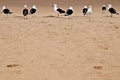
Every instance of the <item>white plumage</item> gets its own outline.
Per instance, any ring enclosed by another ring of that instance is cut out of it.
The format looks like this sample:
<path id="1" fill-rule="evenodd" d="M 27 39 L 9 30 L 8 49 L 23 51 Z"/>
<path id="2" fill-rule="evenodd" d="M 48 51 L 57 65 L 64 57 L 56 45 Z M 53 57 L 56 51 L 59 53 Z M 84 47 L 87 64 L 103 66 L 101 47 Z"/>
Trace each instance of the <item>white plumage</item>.
<path id="1" fill-rule="evenodd" d="M 88 8 L 87 14 L 92 14 L 92 7 L 91 4 Z"/>
<path id="2" fill-rule="evenodd" d="M 58 18 L 60 14 L 65 13 L 65 11 L 60 8 L 58 8 L 57 4 L 53 4 L 53 7 L 54 11 L 58 14 Z"/>
<path id="3" fill-rule="evenodd" d="M 111 7 L 112 9 L 112 4 L 108 4 L 108 11 Z"/>

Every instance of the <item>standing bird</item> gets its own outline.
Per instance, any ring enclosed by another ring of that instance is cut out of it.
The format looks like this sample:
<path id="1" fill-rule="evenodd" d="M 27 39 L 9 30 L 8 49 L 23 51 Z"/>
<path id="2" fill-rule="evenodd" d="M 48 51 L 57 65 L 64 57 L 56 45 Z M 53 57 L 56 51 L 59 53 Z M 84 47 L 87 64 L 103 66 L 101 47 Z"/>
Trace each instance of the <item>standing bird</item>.
<path id="1" fill-rule="evenodd" d="M 112 18 L 113 14 L 118 14 L 116 15 L 120 14 L 113 8 L 111 4 L 108 5 L 108 10 L 111 15 Z"/>
<path id="2" fill-rule="evenodd" d="M 58 8 L 57 4 L 53 4 L 54 11 L 58 14 L 58 18 L 60 14 L 65 13 L 65 11 L 60 8 Z"/>
<path id="3" fill-rule="evenodd" d="M 92 7 L 91 4 L 88 8 L 87 14 L 92 14 Z"/>
<path id="4" fill-rule="evenodd" d="M 102 8 L 103 13 L 105 13 L 103 12 L 107 10 L 107 9 L 106 5 L 103 5 Z"/>
<path id="5" fill-rule="evenodd" d="M 92 12 L 92 6 L 90 5 L 87 9 L 87 6 L 84 6 L 83 13 L 86 17 L 87 14 L 90 14 L 91 16 Z"/>
<path id="6" fill-rule="evenodd" d="M 87 6 L 84 6 L 83 11 L 83 15 L 86 16 L 88 10 Z"/>
<path id="7" fill-rule="evenodd" d="M 9 14 L 13 14 L 12 13 L 9 9 L 4 6 L 3 7 L 2 12 L 7 15 L 7 18 Z"/>
<path id="8" fill-rule="evenodd" d="M 27 16 L 29 12 L 27 8 L 27 5 L 24 5 L 23 14 L 24 18 L 27 19 Z"/>
<path id="9" fill-rule="evenodd" d="M 37 9 L 35 5 L 34 4 L 29 13 L 31 15 L 36 13 Z"/>
<path id="10" fill-rule="evenodd" d="M 73 14 L 74 10 L 72 6 L 70 6 L 68 10 L 65 12 L 65 16 L 69 16 Z"/>

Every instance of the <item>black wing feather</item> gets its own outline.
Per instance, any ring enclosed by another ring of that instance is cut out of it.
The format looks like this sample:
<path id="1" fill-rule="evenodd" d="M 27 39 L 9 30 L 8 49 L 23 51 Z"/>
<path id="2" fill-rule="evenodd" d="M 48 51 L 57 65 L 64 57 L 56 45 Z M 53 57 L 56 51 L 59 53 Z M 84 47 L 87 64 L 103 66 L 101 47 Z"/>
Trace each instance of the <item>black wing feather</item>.
<path id="1" fill-rule="evenodd" d="M 26 16 L 28 15 L 28 9 L 24 9 L 23 11 L 23 15 Z"/>
<path id="2" fill-rule="evenodd" d="M 110 8 L 109 11 L 110 13 L 115 14 L 117 13 L 115 9 L 114 8 Z"/>
<path id="3" fill-rule="evenodd" d="M 60 13 L 65 13 L 65 11 L 59 8 L 56 10 Z"/>
<path id="4" fill-rule="evenodd" d="M 88 8 L 85 8 L 83 9 L 83 13 L 85 16 L 88 10 Z"/>
<path id="5" fill-rule="evenodd" d="M 68 16 L 73 14 L 73 10 L 69 9 L 66 11 L 65 17 L 66 16 Z"/>
<path id="6" fill-rule="evenodd" d="M 36 9 L 32 8 L 30 11 L 30 14 L 32 14 L 36 13 Z"/>
<path id="7" fill-rule="evenodd" d="M 10 10 L 9 9 L 5 9 L 3 10 L 4 14 L 9 14 L 10 12 Z"/>

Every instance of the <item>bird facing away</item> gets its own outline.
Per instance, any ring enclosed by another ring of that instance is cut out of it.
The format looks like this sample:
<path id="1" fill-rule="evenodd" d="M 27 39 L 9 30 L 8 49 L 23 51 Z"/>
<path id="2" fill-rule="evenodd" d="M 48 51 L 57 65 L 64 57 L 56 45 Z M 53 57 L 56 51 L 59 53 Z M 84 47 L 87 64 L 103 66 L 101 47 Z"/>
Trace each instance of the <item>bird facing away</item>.
<path id="1" fill-rule="evenodd" d="M 53 4 L 53 8 L 54 10 L 58 15 L 59 18 L 59 15 L 65 13 L 65 11 L 60 8 L 58 8 L 57 4 Z"/>
<path id="2" fill-rule="evenodd" d="M 109 4 L 108 9 L 108 10 L 111 15 L 112 18 L 113 14 L 118 14 L 116 15 L 120 14 L 112 7 L 113 6 Z"/>
<path id="3" fill-rule="evenodd" d="M 27 16 L 29 12 L 28 13 L 27 5 L 24 5 L 23 14 L 24 18 L 27 19 Z"/>
<path id="4" fill-rule="evenodd" d="M 107 9 L 106 5 L 103 5 L 102 7 L 102 11 L 106 11 Z"/>
<path id="5" fill-rule="evenodd" d="M 88 8 L 87 14 L 92 14 L 92 7 L 91 4 Z"/>
<path id="6" fill-rule="evenodd" d="M 102 5 L 102 9 L 101 7 L 102 13 L 106 13 L 104 12 L 107 11 L 107 6 L 106 5 Z"/>
<path id="7" fill-rule="evenodd" d="M 84 6 L 83 11 L 83 15 L 86 16 L 88 10 L 87 6 Z"/>
<path id="8" fill-rule="evenodd" d="M 69 16 L 73 14 L 74 10 L 72 6 L 70 6 L 68 10 L 65 12 L 65 16 Z"/>
<path id="9" fill-rule="evenodd" d="M 7 18 L 9 14 L 13 14 L 12 13 L 9 9 L 4 6 L 3 7 L 2 12 L 7 15 Z"/>
<path id="10" fill-rule="evenodd" d="M 35 5 L 34 4 L 29 13 L 31 15 L 36 13 L 37 9 Z"/>

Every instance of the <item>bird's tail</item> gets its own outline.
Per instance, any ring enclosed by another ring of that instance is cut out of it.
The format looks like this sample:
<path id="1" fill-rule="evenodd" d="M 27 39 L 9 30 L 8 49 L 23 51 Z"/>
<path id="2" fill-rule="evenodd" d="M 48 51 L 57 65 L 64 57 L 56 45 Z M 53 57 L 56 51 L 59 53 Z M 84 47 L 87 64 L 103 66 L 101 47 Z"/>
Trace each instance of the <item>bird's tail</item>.
<path id="1" fill-rule="evenodd" d="M 119 13 L 115 13 L 118 15 L 119 15 Z"/>
<path id="2" fill-rule="evenodd" d="M 12 14 L 14 12 L 9 12 L 9 14 Z"/>
<path id="3" fill-rule="evenodd" d="M 68 16 L 67 12 L 64 16 Z"/>
<path id="4" fill-rule="evenodd" d="M 66 13 L 64 16 L 68 16 Z"/>

